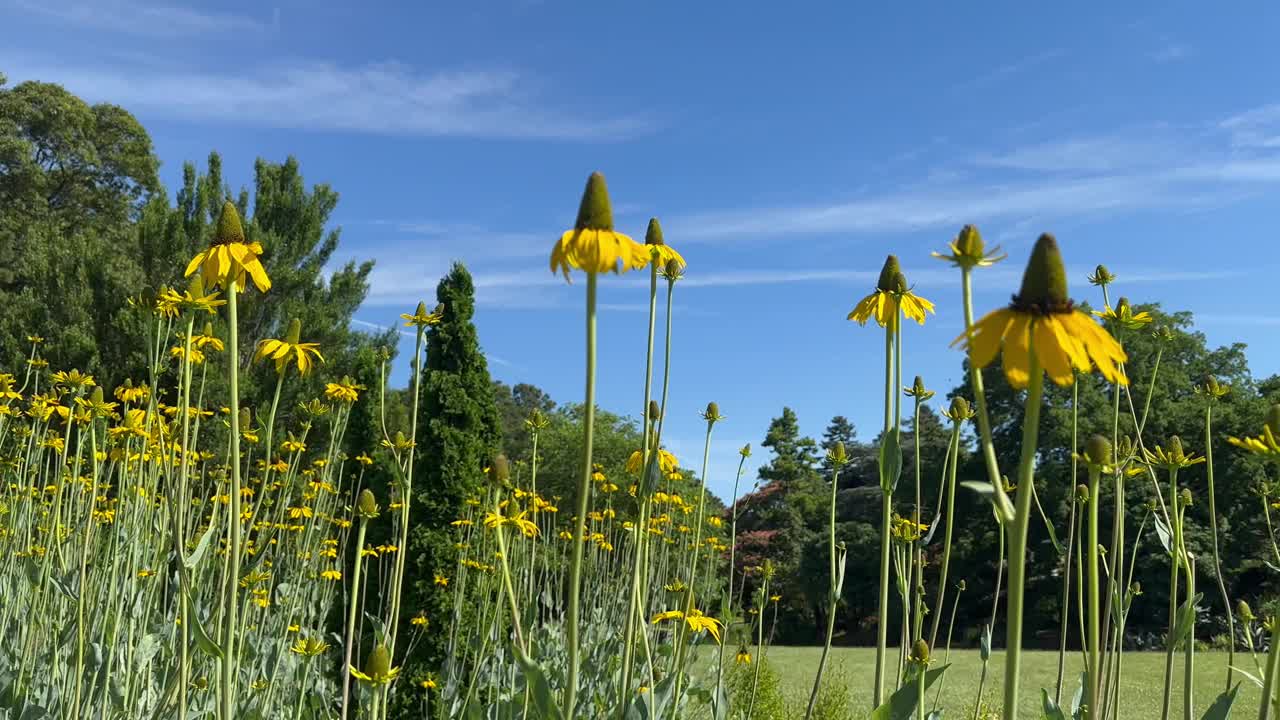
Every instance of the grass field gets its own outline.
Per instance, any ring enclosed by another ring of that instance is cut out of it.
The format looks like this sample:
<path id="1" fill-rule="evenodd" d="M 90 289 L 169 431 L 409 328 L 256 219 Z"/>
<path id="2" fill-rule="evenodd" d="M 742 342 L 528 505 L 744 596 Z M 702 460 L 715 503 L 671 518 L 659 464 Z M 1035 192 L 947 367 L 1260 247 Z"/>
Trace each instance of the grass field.
<path id="1" fill-rule="evenodd" d="M 1120 718 L 1127 720 L 1160 720 L 1165 658 L 1161 652 L 1131 652 L 1124 655 Z M 945 708 L 947 720 L 970 720 L 982 663 L 976 649 L 951 652 L 950 668 L 944 677 L 940 706 Z M 791 707 L 802 707 L 811 687 L 821 648 L 801 647 L 772 647 L 766 657 L 780 677 L 783 691 Z M 847 687 L 855 708 L 871 707 L 870 689 L 874 673 L 875 650 L 871 648 L 832 648 L 833 668 L 826 677 Z M 1021 718 L 1042 718 L 1039 688 L 1047 688 L 1052 698 L 1057 675 L 1057 652 L 1023 652 Z M 1196 655 L 1196 685 L 1194 693 L 1194 710 L 1196 720 L 1224 688 L 1228 656 L 1223 652 L 1203 652 Z M 1247 718 L 1256 716 L 1260 691 L 1252 682 L 1236 673 L 1236 679 L 1242 682 L 1231 718 Z M 990 662 L 985 694 L 989 708 L 998 709 L 1003 673 L 1004 655 L 994 651 Z M 1079 679 L 1082 658 L 1077 652 L 1068 654 L 1062 702 L 1068 704 Z M 1182 720 L 1182 657 L 1175 659 L 1174 701 L 1170 717 Z M 1236 655 L 1237 666 L 1252 670 L 1252 661 L 1246 653 Z"/>

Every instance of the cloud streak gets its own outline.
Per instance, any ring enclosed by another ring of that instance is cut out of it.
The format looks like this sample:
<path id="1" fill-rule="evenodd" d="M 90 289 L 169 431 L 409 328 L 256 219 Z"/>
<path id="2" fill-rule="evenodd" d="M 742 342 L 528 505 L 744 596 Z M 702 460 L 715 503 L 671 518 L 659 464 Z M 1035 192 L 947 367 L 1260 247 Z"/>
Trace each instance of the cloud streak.
<path id="1" fill-rule="evenodd" d="M 6 3 L 19 11 L 59 24 L 80 26 L 108 32 L 157 37 L 175 37 L 196 35 L 206 33 L 260 31 L 267 29 L 267 25 L 251 17 L 206 11 L 173 5 L 109 0 L 98 2 L 61 2 L 57 0 L 38 2 L 31 0 L 10 0 Z"/>
<path id="2" fill-rule="evenodd" d="M 522 73 L 500 69 L 423 72 L 395 61 L 350 65 L 318 61 L 263 64 L 243 75 L 200 69 L 179 69 L 154 63 L 126 62 L 105 66 L 72 65 L 54 59 L 2 58 L 14 79 L 29 78 L 59 83 L 91 99 L 111 101 L 134 110 L 193 121 L 289 129 L 365 133 L 398 136 L 450 136 L 505 139 L 539 139 L 602 141 L 621 139 L 648 131 L 653 125 L 645 116 L 595 120 L 590 115 L 548 110 L 536 96 L 534 80 Z"/>

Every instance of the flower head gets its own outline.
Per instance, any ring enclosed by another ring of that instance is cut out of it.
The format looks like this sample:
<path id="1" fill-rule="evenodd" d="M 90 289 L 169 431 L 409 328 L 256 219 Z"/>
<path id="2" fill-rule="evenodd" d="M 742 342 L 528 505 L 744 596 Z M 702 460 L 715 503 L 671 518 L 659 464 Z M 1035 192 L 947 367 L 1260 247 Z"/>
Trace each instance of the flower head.
<path id="1" fill-rule="evenodd" d="M 673 248 L 665 244 L 662 229 L 657 218 L 650 218 L 647 228 L 644 247 L 650 256 L 650 262 L 658 268 L 665 270 L 669 263 L 675 263 L 682 270 L 686 265 L 684 258 Z"/>
<path id="2" fill-rule="evenodd" d="M 924 325 L 926 313 L 934 313 L 933 303 L 913 293 L 900 269 L 898 259 L 893 255 L 889 255 L 885 262 L 875 289 L 868 295 L 858 302 L 854 309 L 848 314 L 847 319 L 865 325 L 868 319 L 874 318 L 879 326 L 886 327 L 900 309 L 904 318 L 915 320 L 918 324 Z"/>
<path id="3" fill-rule="evenodd" d="M 439 324 L 442 318 L 443 310 L 443 304 L 437 305 L 436 309 L 432 312 L 428 313 L 424 302 L 419 302 L 418 306 L 413 314 L 401 314 L 400 317 L 406 321 L 405 326 L 423 328 Z"/>
<path id="4" fill-rule="evenodd" d="M 1093 311 L 1095 316 L 1114 323 L 1119 326 L 1131 329 L 1138 329 L 1152 322 L 1153 319 L 1149 312 L 1145 311 L 1134 313 L 1127 298 L 1120 297 L 1114 309 L 1108 306 L 1102 311 Z"/>
<path id="5" fill-rule="evenodd" d="M 327 383 L 324 394 L 329 399 L 350 404 L 356 402 L 358 398 L 359 391 L 365 389 L 365 386 L 354 382 L 349 376 L 344 376 L 341 381 L 334 383 Z"/>
<path id="6" fill-rule="evenodd" d="M 184 275 L 190 276 L 200 269 L 205 287 L 225 286 L 234 281 L 240 289 L 244 287 L 246 273 L 250 276 L 258 290 L 264 293 L 270 289 L 272 283 L 260 261 L 263 249 L 260 243 L 246 241 L 238 210 L 229 199 L 224 204 L 217 221 L 216 227 L 209 247 L 195 256 L 187 266 Z"/>
<path id="7" fill-rule="evenodd" d="M 1116 280 L 1116 276 L 1109 271 L 1104 265 L 1100 264 L 1096 266 L 1095 272 L 1087 277 L 1090 284 L 1101 287 L 1104 287 L 1112 283 Z"/>
<path id="8" fill-rule="evenodd" d="M 1150 465 L 1167 469 L 1179 469 L 1206 462 L 1204 456 L 1197 456 L 1193 453 L 1186 453 L 1178 436 L 1171 436 L 1167 444 L 1167 448 L 1157 445 L 1154 450 L 1143 449 L 1145 461 Z"/>
<path id="9" fill-rule="evenodd" d="M 324 357 L 319 353 L 318 343 L 300 343 L 300 321 L 295 317 L 290 325 L 285 339 L 267 339 L 260 342 L 254 360 L 261 360 L 268 357 L 275 361 L 277 373 L 283 373 L 291 362 L 295 363 L 301 375 L 307 375 L 315 365 L 314 359 L 324 363 Z"/>
<path id="10" fill-rule="evenodd" d="M 959 233 L 956 239 L 948 243 L 949 255 L 936 252 L 930 253 L 934 257 L 949 262 L 961 268 L 984 267 L 990 266 L 1008 256 L 1000 251 L 999 246 L 994 247 L 988 252 L 977 228 L 972 225 L 965 225 Z"/>
<path id="11" fill-rule="evenodd" d="M 589 177 L 583 194 L 574 228 L 564 232 L 554 246 L 550 258 L 550 268 L 553 273 L 560 270 L 569 281 L 569 271 L 575 268 L 589 273 L 618 272 L 643 267 L 651 261 L 650 250 L 626 235 L 615 231 L 610 201 L 604 176 L 596 171 Z"/>
<path id="12" fill-rule="evenodd" d="M 367 660 L 363 671 L 359 670 L 353 666 L 349 666 L 349 670 L 352 676 L 363 683 L 376 686 L 389 684 L 399 674 L 400 668 L 391 666 L 391 653 L 385 645 L 379 644 L 374 647 Z"/>
<path id="13" fill-rule="evenodd" d="M 1006 379 L 1016 389 L 1025 389 L 1031 378 L 1033 360 L 1057 385 L 1071 385 L 1075 379 L 1075 370 L 1089 372 L 1094 366 L 1111 383 L 1127 384 L 1127 379 L 1119 366 L 1127 357 L 1122 347 L 1107 331 L 1076 308 L 1068 296 L 1065 271 L 1057 244 L 1051 235 L 1045 234 L 1037 241 L 1025 272 L 1021 289 L 1008 307 L 989 313 L 951 344 L 963 343 L 975 367 L 985 367 L 993 362 L 997 354 L 1002 354 Z"/>
<path id="14" fill-rule="evenodd" d="M 699 610 L 695 608 L 690 610 L 687 614 L 679 610 L 670 610 L 657 614 L 652 618 L 651 623 L 656 624 L 666 621 L 683 619 L 691 632 L 708 631 L 718 644 L 721 638 L 720 634 L 722 623 L 714 618 L 706 616 Z"/>

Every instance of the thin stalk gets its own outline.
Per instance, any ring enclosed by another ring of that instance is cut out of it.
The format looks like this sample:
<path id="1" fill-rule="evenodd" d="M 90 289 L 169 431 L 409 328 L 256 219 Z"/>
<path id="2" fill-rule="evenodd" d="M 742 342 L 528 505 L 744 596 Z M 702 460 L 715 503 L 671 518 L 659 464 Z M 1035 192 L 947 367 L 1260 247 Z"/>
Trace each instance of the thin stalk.
<path id="1" fill-rule="evenodd" d="M 368 521 L 367 517 L 361 516 L 357 532 L 356 552 L 348 604 L 348 614 L 346 626 L 344 658 L 341 674 L 343 678 L 343 687 L 341 713 L 342 720 L 347 719 L 350 697 L 350 685 L 351 675 L 347 670 L 351 665 L 355 640 L 356 622 L 358 608 L 364 546 Z"/>
<path id="2" fill-rule="evenodd" d="M 1101 666 L 1101 628 L 1099 587 L 1100 583 L 1099 566 L 1099 512 L 1100 468 L 1091 464 L 1088 470 L 1089 480 L 1089 495 L 1087 511 L 1087 532 L 1085 553 L 1087 558 L 1087 646 L 1088 650 L 1087 677 L 1087 700 L 1091 718 L 1097 718 L 1096 710 L 1100 708 Z"/>
<path id="3" fill-rule="evenodd" d="M 410 439 L 412 443 L 408 451 L 407 463 L 400 479 L 401 503 L 399 522 L 400 537 L 399 542 L 400 551 L 396 553 L 396 560 L 391 583 L 391 593 L 387 623 L 389 629 L 388 649 L 394 661 L 400 623 L 400 611 L 407 553 L 410 512 L 412 497 L 412 485 L 416 452 L 420 394 L 421 383 L 424 372 L 421 355 L 424 327 L 420 325 L 416 327 L 414 358 L 410 427 Z"/>
<path id="4" fill-rule="evenodd" d="M 832 642 L 836 612 L 842 581 L 838 574 L 836 531 L 836 505 L 839 471 L 837 470 L 832 477 L 829 512 L 829 539 L 828 537 L 830 582 L 829 589 L 829 605 L 824 645 L 804 719 L 809 719 L 813 714 Z"/>
<path id="5" fill-rule="evenodd" d="M 1172 511 L 1172 529 L 1173 537 L 1170 547 L 1170 568 L 1168 618 L 1168 629 L 1166 639 L 1166 656 L 1161 720 L 1168 720 L 1171 708 L 1172 694 L 1173 667 L 1176 639 L 1173 634 L 1177 616 L 1177 598 L 1179 583 L 1179 570 L 1181 561 L 1179 557 L 1179 546 L 1181 542 L 1180 517 L 1181 512 L 1177 506 L 1178 498 L 1177 468 L 1172 466 L 1169 470 L 1169 506 Z"/>
<path id="6" fill-rule="evenodd" d="M 937 600 L 935 604 L 937 611 L 934 616 L 929 641 L 930 648 L 936 647 L 936 640 L 948 582 L 954 520 L 954 508 L 960 438 L 961 418 L 953 419 L 953 426 L 947 461 L 947 475 L 945 492 L 946 500 L 946 509 L 943 518 L 944 525 L 943 548 Z"/>
<path id="7" fill-rule="evenodd" d="M 239 408 L 239 377 L 237 283 L 234 278 L 227 283 L 227 304 L 229 321 L 228 348 L 230 447 L 230 460 L 232 485 L 230 495 L 228 565 L 225 604 L 223 611 L 225 632 L 221 660 L 221 719 L 228 720 L 236 718 L 236 653 L 238 596 L 241 556 L 241 486 Z"/>
<path id="8" fill-rule="evenodd" d="M 1018 699 L 1025 592 L 1027 538 L 1030 521 L 1035 459 L 1037 450 L 1039 419 L 1042 400 L 1043 373 L 1033 347 L 1029 353 L 1030 377 L 1024 416 L 1021 457 L 1019 465 L 1015 515 L 1009 539 L 1009 582 L 1006 636 L 1006 665 L 1004 687 L 1003 720 L 1018 720 Z"/>
<path id="9" fill-rule="evenodd" d="M 873 707 L 878 707 L 883 703 L 887 645 L 889 589 L 890 548 L 891 541 L 890 532 L 892 503 L 892 492 L 882 487 L 881 522 L 881 546 L 879 584 L 879 599 L 877 621 L 877 639 L 875 675 L 873 690 Z M 885 345 L 885 395 L 883 440 L 892 429 L 894 396 L 893 363 L 895 352 L 894 335 L 891 322 L 886 328 Z"/>
<path id="10" fill-rule="evenodd" d="M 1228 658 L 1225 687 L 1228 691 L 1232 684 L 1234 670 L 1235 634 L 1234 615 L 1227 592 L 1223 575 L 1219 545 L 1219 534 L 1216 509 L 1213 450 L 1212 419 L 1213 398 L 1211 398 L 1206 406 L 1205 415 L 1205 451 L 1212 544 L 1214 570 L 1228 625 Z"/>
<path id="11" fill-rule="evenodd" d="M 566 635 L 568 660 L 568 670 L 564 711 L 565 717 L 573 717 L 576 706 L 581 659 L 580 630 L 582 571 L 586 517 L 590 501 L 592 466 L 593 432 L 595 406 L 597 274 L 593 272 L 587 272 L 586 327 L 586 358 L 582 472 L 578 487 L 577 510 L 572 548 Z"/>

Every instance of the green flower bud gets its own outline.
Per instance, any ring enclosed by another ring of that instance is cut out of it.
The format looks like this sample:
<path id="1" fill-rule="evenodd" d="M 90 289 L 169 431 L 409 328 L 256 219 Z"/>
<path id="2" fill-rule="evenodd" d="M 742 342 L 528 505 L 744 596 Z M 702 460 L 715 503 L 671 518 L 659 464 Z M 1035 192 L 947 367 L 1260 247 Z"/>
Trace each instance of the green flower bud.
<path id="1" fill-rule="evenodd" d="M 1088 502 L 1090 495 L 1090 491 L 1088 486 L 1084 484 L 1078 484 L 1075 490 L 1075 499 L 1077 502 L 1082 504 Z"/>
<path id="2" fill-rule="evenodd" d="M 911 660 L 916 663 L 922 665 L 928 665 L 930 657 L 930 649 L 928 643 L 923 639 L 918 639 L 913 646 L 911 656 Z"/>
<path id="3" fill-rule="evenodd" d="M 985 252 L 985 246 L 984 241 L 980 233 L 976 227 L 972 225 L 965 225 L 961 230 L 956 241 L 956 246 L 961 255 L 978 258 L 984 256 Z"/>
<path id="4" fill-rule="evenodd" d="M 1181 489 L 1179 497 L 1180 504 L 1184 507 L 1190 507 L 1193 503 L 1193 496 L 1189 488 L 1185 487 Z"/>
<path id="5" fill-rule="evenodd" d="M 877 284 L 877 289 L 886 292 L 894 292 L 897 288 L 897 277 L 901 274 L 898 258 L 894 255 L 888 255 L 881 271 Z"/>
<path id="6" fill-rule="evenodd" d="M 710 423 L 718 422 L 722 417 L 720 414 L 718 404 L 712 400 L 707 406 L 702 416 L 706 420 Z"/>
<path id="7" fill-rule="evenodd" d="M 1137 581 L 1133 581 L 1130 586 L 1129 590 L 1131 595 L 1135 597 L 1142 595 L 1142 588 L 1141 583 Z"/>
<path id="8" fill-rule="evenodd" d="M 1116 278 L 1103 264 L 1097 265 L 1094 273 L 1087 278 L 1090 283 L 1097 286 L 1105 286 L 1111 284 Z"/>
<path id="9" fill-rule="evenodd" d="M 743 446 L 739 451 L 739 453 L 742 457 L 747 458 L 751 456 L 751 446 L 749 442 Z"/>
<path id="10" fill-rule="evenodd" d="M 1173 435 L 1168 439 L 1169 451 L 1171 455 L 1178 456 L 1185 456 L 1185 452 L 1179 436 Z"/>
<path id="11" fill-rule="evenodd" d="M 645 243 L 649 245 L 665 245 L 664 241 L 663 232 L 658 219 L 655 217 L 649 220 L 645 238 Z"/>
<path id="12" fill-rule="evenodd" d="M 970 404 L 963 396 L 957 396 L 952 398 L 950 409 L 950 415 L 953 420 L 957 420 L 969 417 L 971 410 Z"/>
<path id="13" fill-rule="evenodd" d="M 663 274 L 665 278 L 672 282 L 674 282 L 682 278 L 684 274 L 684 266 L 674 258 L 670 258 L 666 263 L 663 269 Z"/>
<path id="14" fill-rule="evenodd" d="M 847 463 L 848 460 L 846 448 L 842 441 L 837 441 L 828 452 L 827 456 L 835 467 L 840 467 Z"/>
<path id="15" fill-rule="evenodd" d="M 653 422 L 655 422 L 661 419 L 661 409 L 658 403 L 651 399 L 648 406 L 648 419 Z"/>
<path id="16" fill-rule="evenodd" d="M 213 327 L 211 322 L 206 322 L 203 329 L 202 334 L 207 337 L 213 337 Z"/>
<path id="17" fill-rule="evenodd" d="M 958 592 L 964 592 L 966 589 L 966 583 L 964 579 L 961 579 L 957 585 Z"/>
<path id="18" fill-rule="evenodd" d="M 1070 301 L 1064 264 L 1056 239 L 1048 233 L 1041 235 L 1035 245 L 1025 271 L 1020 291 L 1014 303 L 1017 307 L 1042 313 L 1057 312 L 1070 308 Z"/>
<path id="19" fill-rule="evenodd" d="M 1255 617 L 1249 604 L 1244 600 L 1242 599 L 1237 602 L 1236 612 L 1239 618 L 1246 623 L 1253 621 Z"/>
<path id="20" fill-rule="evenodd" d="M 292 345 L 297 345 L 300 341 L 300 332 L 301 330 L 300 319 L 295 317 L 291 321 L 286 334 L 286 342 Z"/>
<path id="21" fill-rule="evenodd" d="M 192 277 L 188 287 L 188 293 L 193 298 L 201 298 L 205 296 L 205 291 L 202 277 L 203 273 L 195 273 Z"/>
<path id="22" fill-rule="evenodd" d="M 251 427 L 252 423 L 251 412 L 248 406 L 240 409 L 238 421 L 240 430 L 243 431 Z"/>
<path id="23" fill-rule="evenodd" d="M 224 204 L 220 212 L 212 239 L 212 244 L 216 245 L 221 244 L 245 243 L 246 239 L 242 226 L 240 216 L 235 204 L 228 199 Z"/>
<path id="24" fill-rule="evenodd" d="M 379 509 L 374 495 L 370 489 L 366 488 L 359 493 L 357 504 L 357 512 L 362 518 L 369 519 L 376 517 L 379 513 Z"/>
<path id="25" fill-rule="evenodd" d="M 371 652 L 366 662 L 364 673 L 369 676 L 376 679 L 385 677 L 389 674 L 391 667 L 391 659 L 389 649 L 384 645 L 378 643 Z"/>
<path id="26" fill-rule="evenodd" d="M 91 393 L 90 400 L 93 405 L 99 407 L 104 403 L 104 394 L 101 386 L 95 386 Z"/>
<path id="27" fill-rule="evenodd" d="M 1099 434 L 1093 434 L 1086 443 L 1086 458 L 1088 463 L 1098 466 L 1111 465 L 1113 461 L 1113 447 L 1111 441 L 1104 436 Z"/>
<path id="28" fill-rule="evenodd" d="M 1280 404 L 1275 404 L 1270 407 L 1267 412 L 1265 422 L 1266 426 L 1271 430 L 1272 434 L 1280 437 Z"/>
<path id="29" fill-rule="evenodd" d="M 488 469 L 488 476 L 491 482 L 497 485 L 502 486 L 509 484 L 510 476 L 510 468 L 508 458 L 503 454 L 496 454 L 491 460 Z"/>
<path id="30" fill-rule="evenodd" d="M 593 172 L 589 177 L 580 204 L 575 229 L 614 230 L 614 225 L 610 200 L 604 176 L 598 172 Z"/>
<path id="31" fill-rule="evenodd" d="M 1123 315 L 1125 311 L 1131 312 L 1131 307 L 1129 299 L 1123 296 L 1118 299 L 1115 311 L 1118 315 Z"/>

